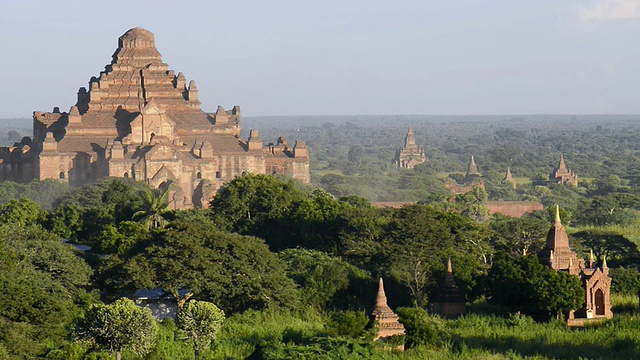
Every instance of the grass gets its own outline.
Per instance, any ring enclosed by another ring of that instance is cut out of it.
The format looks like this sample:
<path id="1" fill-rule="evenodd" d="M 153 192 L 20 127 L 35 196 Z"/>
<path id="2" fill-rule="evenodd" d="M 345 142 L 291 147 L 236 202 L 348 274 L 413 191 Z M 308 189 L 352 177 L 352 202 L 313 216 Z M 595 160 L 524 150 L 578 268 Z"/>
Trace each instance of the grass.
<path id="1" fill-rule="evenodd" d="M 379 343 L 372 343 L 364 338 L 357 339 L 343 338 L 331 335 L 325 325 L 329 318 L 326 314 L 312 309 L 305 309 L 297 311 L 277 309 L 261 311 L 249 311 L 229 317 L 210 350 L 201 353 L 201 359 L 361 359 L 402 360 L 425 359 L 441 360 L 448 359 L 484 359 L 491 360 L 514 359 L 636 359 L 640 353 L 640 319 L 637 315 L 638 299 L 636 295 L 615 295 L 611 298 L 615 314 L 613 319 L 578 329 L 568 328 L 564 321 L 537 322 L 525 316 L 471 313 L 454 320 L 432 319 L 444 325 L 439 334 L 442 340 L 436 345 L 411 348 L 403 352 L 384 350 Z M 169 322 L 162 325 L 160 337 L 155 351 L 143 359 L 193 359 L 193 350 L 175 334 L 175 324 Z M 473 311 L 496 311 L 479 303 L 469 307 Z M 123 355 L 124 360 L 141 360 L 126 351 Z"/>
<path id="2" fill-rule="evenodd" d="M 516 183 L 517 186 L 519 187 L 523 186 L 527 186 L 531 185 L 531 179 L 526 177 L 515 177 L 513 178 Z"/>
<path id="3" fill-rule="evenodd" d="M 631 241 L 640 246 L 640 223 L 632 223 L 625 225 L 614 225 L 592 226 L 584 226 L 572 228 L 572 233 L 577 232 L 583 230 L 589 230 L 596 229 L 600 230 L 616 232 L 621 234 Z"/>

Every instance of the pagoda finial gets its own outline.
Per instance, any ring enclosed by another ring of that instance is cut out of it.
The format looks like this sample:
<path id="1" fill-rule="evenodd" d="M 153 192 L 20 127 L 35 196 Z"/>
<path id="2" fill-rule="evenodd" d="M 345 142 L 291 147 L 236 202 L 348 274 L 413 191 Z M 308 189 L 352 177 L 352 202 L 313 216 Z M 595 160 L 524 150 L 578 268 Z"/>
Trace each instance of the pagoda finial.
<path id="1" fill-rule="evenodd" d="M 590 249 L 590 255 L 589 259 L 591 260 L 595 260 L 594 257 L 593 251 L 594 250 Z"/>
<path id="2" fill-rule="evenodd" d="M 386 307 L 387 305 L 387 300 L 384 288 L 383 280 L 381 277 L 379 280 L 379 287 L 377 295 L 376 303 L 376 307 Z"/>
<path id="3" fill-rule="evenodd" d="M 552 249 L 550 252 L 550 259 L 553 260 L 554 258 L 554 252 Z"/>
<path id="4" fill-rule="evenodd" d="M 608 268 L 606 260 L 606 255 L 603 255 L 603 260 L 602 267 L 603 269 Z"/>
<path id="5" fill-rule="evenodd" d="M 452 264 L 450 256 L 448 259 L 447 266 L 447 273 L 452 274 Z"/>
<path id="6" fill-rule="evenodd" d="M 573 259 L 571 256 L 569 259 L 569 267 L 570 269 L 573 268 Z"/>
<path id="7" fill-rule="evenodd" d="M 559 209 L 559 205 L 556 205 L 555 214 L 555 222 L 559 223 L 561 222 Z"/>
<path id="8" fill-rule="evenodd" d="M 594 254 L 592 249 L 590 249 L 589 262 L 589 268 L 594 268 L 595 262 Z"/>

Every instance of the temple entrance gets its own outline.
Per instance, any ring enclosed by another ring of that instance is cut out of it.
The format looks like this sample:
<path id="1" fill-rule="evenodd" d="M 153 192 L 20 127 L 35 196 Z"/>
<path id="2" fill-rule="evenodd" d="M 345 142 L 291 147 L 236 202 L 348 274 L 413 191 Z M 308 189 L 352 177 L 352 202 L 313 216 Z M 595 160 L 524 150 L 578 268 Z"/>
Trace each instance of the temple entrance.
<path id="1" fill-rule="evenodd" d="M 604 297 L 604 293 L 601 289 L 597 289 L 595 293 L 595 314 L 598 315 L 605 315 Z"/>

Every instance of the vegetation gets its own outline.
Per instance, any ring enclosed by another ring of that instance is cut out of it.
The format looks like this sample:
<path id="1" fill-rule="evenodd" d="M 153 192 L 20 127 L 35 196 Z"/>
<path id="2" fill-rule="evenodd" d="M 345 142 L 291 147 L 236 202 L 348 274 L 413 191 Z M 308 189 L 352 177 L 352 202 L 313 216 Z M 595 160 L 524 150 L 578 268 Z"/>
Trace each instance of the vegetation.
<path id="1" fill-rule="evenodd" d="M 402 359 L 456 359 L 633 358 L 640 350 L 640 325 L 636 317 L 640 284 L 640 183 L 636 175 L 637 131 L 631 122 L 601 123 L 602 131 L 595 133 L 595 121 L 572 128 L 565 123 L 539 122 L 543 128 L 534 128 L 517 119 L 498 118 L 488 126 L 469 126 L 469 122 L 434 121 L 428 127 L 413 124 L 416 137 L 428 145 L 429 162 L 404 172 L 387 166 L 398 142 L 391 135 L 399 125 L 369 126 L 354 123 L 301 127 L 295 137 L 305 139 L 311 148 L 314 184 L 303 185 L 287 178 L 248 174 L 225 184 L 206 209 L 171 211 L 167 193 L 129 179 L 104 179 L 82 188 L 70 188 L 56 181 L 0 184 L 0 359 L 38 358 L 59 359 L 104 359 L 119 355 L 124 359 L 275 359 L 287 358 Z M 615 319 L 575 331 L 558 318 L 582 306 L 584 291 L 577 277 L 547 269 L 537 261 L 554 217 L 552 204 L 558 204 L 574 250 L 585 260 L 592 251 L 599 265 L 605 256 L 611 273 Z M 425 311 L 434 295 L 442 289 L 447 258 L 452 260 L 456 284 L 463 289 L 472 312 L 455 320 L 444 319 Z M 407 330 L 384 345 L 370 340 L 374 335 L 370 319 L 379 277 L 384 277 L 388 300 Z M 177 319 L 158 322 L 128 299 L 139 289 L 165 289 L 177 302 Z M 545 210 L 520 219 L 488 214 L 486 202 L 495 199 L 541 201 Z M 590 180 L 575 188 L 536 182 L 550 171 L 562 151 L 570 168 Z M 475 154 L 485 185 L 464 194 L 450 195 L 442 180 L 448 178 L 461 184 L 469 154 Z M 518 176 L 531 178 L 514 189 L 501 180 L 505 164 Z M 413 203 L 397 208 L 377 208 L 370 200 L 407 200 Z M 405 344 L 406 352 L 391 351 L 389 347 Z"/>

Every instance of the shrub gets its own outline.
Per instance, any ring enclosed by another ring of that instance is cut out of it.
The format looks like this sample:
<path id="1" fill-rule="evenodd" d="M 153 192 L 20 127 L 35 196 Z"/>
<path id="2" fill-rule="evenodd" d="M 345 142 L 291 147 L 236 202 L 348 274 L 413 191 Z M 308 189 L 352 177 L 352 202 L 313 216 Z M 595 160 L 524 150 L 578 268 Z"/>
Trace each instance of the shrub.
<path id="1" fill-rule="evenodd" d="M 330 332 L 336 335 L 353 338 L 357 338 L 364 334 L 365 328 L 369 322 L 368 316 L 362 311 L 342 311 L 338 312 L 334 312 L 331 316 L 331 319 L 327 325 Z"/>
<path id="2" fill-rule="evenodd" d="M 445 343 L 450 338 L 449 333 L 446 328 L 445 321 L 437 316 L 431 316 L 424 310 L 420 308 L 398 308 L 396 311 L 399 316 L 401 323 L 405 326 L 406 336 L 406 344 L 408 348 L 424 345 L 439 346 Z"/>

